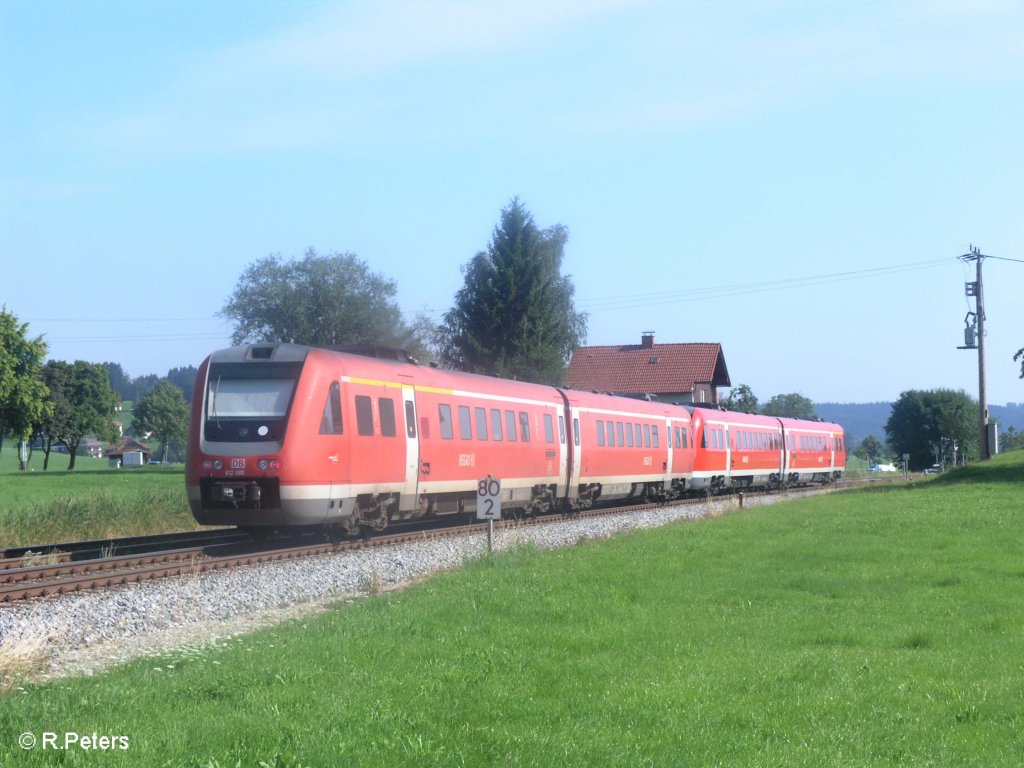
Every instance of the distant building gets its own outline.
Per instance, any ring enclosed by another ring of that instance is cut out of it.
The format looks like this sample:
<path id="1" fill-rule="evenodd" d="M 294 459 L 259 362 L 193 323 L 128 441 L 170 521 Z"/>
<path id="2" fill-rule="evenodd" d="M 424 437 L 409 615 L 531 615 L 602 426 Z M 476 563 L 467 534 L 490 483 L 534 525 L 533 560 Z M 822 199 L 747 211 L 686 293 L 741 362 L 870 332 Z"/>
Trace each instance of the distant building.
<path id="1" fill-rule="evenodd" d="M 135 466 L 148 464 L 152 452 L 150 447 L 145 443 L 130 438 L 123 440 L 117 445 L 107 449 L 104 454 L 107 458 L 110 466 L 114 467 L 131 464 Z M 125 460 L 125 454 L 131 454 L 133 458 L 129 461 Z"/>
<path id="2" fill-rule="evenodd" d="M 572 353 L 564 383 L 568 388 L 633 396 L 652 395 L 665 402 L 718 404 L 718 388 L 732 386 L 720 343 L 687 343 L 655 344 L 654 333 L 645 332 L 639 345 L 580 347 Z"/>

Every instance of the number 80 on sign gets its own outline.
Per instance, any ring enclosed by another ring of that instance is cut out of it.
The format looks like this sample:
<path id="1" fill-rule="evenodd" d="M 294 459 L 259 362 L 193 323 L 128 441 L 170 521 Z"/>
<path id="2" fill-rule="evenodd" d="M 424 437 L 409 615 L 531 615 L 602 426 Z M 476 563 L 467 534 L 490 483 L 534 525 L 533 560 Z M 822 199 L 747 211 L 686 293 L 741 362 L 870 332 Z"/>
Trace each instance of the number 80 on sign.
<path id="1" fill-rule="evenodd" d="M 501 520 L 501 480 L 489 476 L 478 481 L 477 494 L 477 512 L 476 516 L 478 520 Z"/>

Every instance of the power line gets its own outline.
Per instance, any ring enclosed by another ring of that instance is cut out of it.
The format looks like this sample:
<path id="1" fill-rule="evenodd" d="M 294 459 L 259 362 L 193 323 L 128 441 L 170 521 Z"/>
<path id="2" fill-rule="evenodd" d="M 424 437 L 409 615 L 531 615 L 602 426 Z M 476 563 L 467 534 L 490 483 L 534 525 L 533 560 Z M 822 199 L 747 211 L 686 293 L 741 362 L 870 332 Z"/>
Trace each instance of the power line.
<path id="1" fill-rule="evenodd" d="M 747 283 L 717 286 L 692 287 L 678 290 L 628 295 L 622 295 L 582 300 L 579 304 L 597 311 L 666 304 L 722 298 L 873 277 L 890 275 L 896 273 L 950 265 L 949 259 L 942 259 L 820 275 L 769 280 Z"/>

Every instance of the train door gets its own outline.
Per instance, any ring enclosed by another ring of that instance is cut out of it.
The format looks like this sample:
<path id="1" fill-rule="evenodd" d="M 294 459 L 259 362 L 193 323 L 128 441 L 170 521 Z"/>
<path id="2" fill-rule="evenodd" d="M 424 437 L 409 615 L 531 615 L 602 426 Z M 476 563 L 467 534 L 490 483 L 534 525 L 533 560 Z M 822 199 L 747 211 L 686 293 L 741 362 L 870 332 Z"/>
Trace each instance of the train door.
<path id="1" fill-rule="evenodd" d="M 673 467 L 674 448 L 673 437 L 673 423 L 669 420 L 664 420 L 667 448 L 666 460 L 663 466 L 663 488 L 667 490 L 671 488 L 671 482 Z"/>
<path id="2" fill-rule="evenodd" d="M 723 431 L 725 443 L 725 481 L 724 485 L 727 487 L 731 485 L 733 462 L 732 433 L 730 426 L 723 424 Z"/>
<path id="3" fill-rule="evenodd" d="M 404 410 L 406 447 L 405 454 L 405 473 L 402 509 L 409 509 L 415 505 L 418 494 L 419 462 L 420 464 L 415 391 L 413 387 L 402 384 L 402 398 Z"/>
<path id="4" fill-rule="evenodd" d="M 567 486 L 567 498 L 571 501 L 578 497 L 579 482 L 581 474 L 581 461 L 582 457 L 580 411 L 567 403 L 567 442 L 568 454 L 566 464 L 568 469 Z"/>

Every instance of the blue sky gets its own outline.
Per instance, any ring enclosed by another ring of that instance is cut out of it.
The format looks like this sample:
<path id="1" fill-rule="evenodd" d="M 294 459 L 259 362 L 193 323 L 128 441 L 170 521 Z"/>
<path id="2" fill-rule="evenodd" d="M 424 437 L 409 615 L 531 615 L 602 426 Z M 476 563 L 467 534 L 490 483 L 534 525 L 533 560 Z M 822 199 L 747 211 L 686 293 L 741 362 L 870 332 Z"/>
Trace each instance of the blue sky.
<path id="1" fill-rule="evenodd" d="M 396 282 L 406 315 L 425 309 L 440 318 L 463 282 L 460 268 L 487 245 L 502 208 L 518 195 L 542 228 L 560 222 L 570 230 L 564 269 L 575 279 L 577 307 L 590 313 L 588 344 L 638 343 L 642 331 L 654 330 L 658 342 L 720 341 L 734 385 L 748 383 L 761 399 L 796 390 L 818 402 L 894 400 L 904 389 L 950 387 L 977 395 L 977 355 L 960 350 L 972 271 L 955 258 L 977 244 L 983 253 L 1022 261 L 985 260 L 989 402 L 1024 402 L 1024 384 L 1012 356 L 1024 341 L 1024 4 L 999 0 L 830 3 L 553 0 L 332 3 L 306 2 L 0 2 L 0 302 L 49 341 L 51 358 L 119 362 L 133 377 L 193 364 L 228 342 L 231 327 L 216 316 L 248 264 L 272 253 L 298 258 L 306 250 L 353 252 Z"/>

